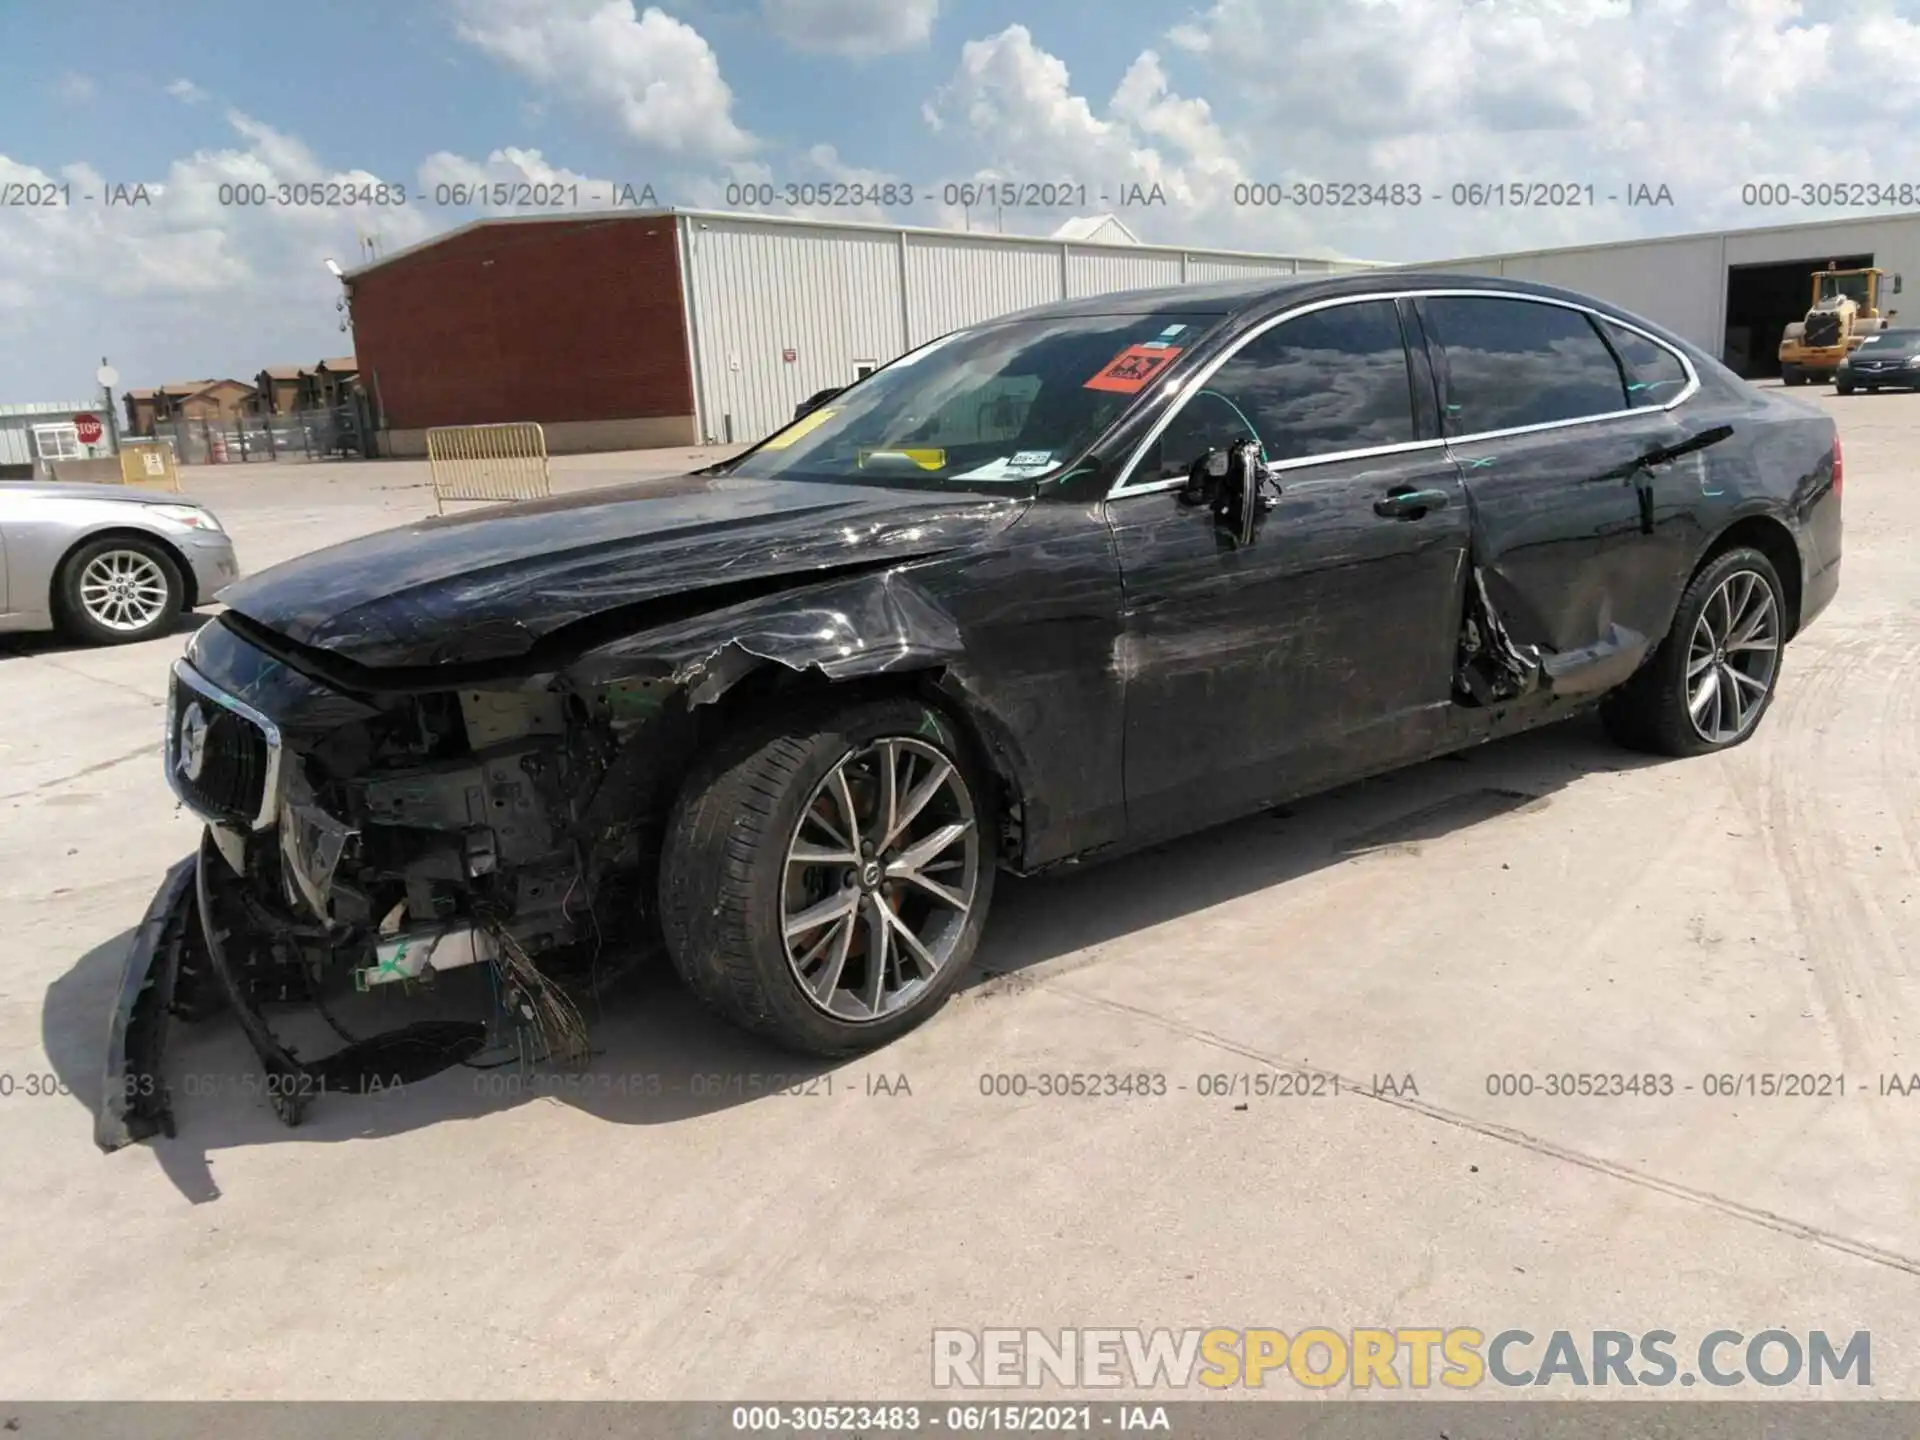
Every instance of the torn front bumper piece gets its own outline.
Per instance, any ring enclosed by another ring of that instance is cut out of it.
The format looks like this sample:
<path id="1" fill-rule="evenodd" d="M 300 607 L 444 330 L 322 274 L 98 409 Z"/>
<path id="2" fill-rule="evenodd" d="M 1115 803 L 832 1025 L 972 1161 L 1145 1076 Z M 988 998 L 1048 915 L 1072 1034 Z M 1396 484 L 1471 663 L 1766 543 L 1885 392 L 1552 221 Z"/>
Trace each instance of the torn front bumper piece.
<path id="1" fill-rule="evenodd" d="M 170 868 L 136 932 L 110 1020 L 105 1068 L 94 1139 L 108 1153 L 161 1132 L 171 1139 L 175 1132 L 168 1091 L 159 1069 L 180 970 L 182 952 L 198 926 L 196 895 L 197 856 L 189 856 Z"/>
<path id="2" fill-rule="evenodd" d="M 95 1140 L 108 1153 L 156 1134 L 175 1135 L 170 1092 L 162 1070 L 169 1020 L 202 1018 L 218 1007 L 231 1009 L 267 1075 L 262 1089 L 285 1124 L 298 1125 L 312 1100 L 327 1092 L 363 1094 L 426 1078 L 471 1058 L 487 1043 L 484 1023 L 423 1021 L 350 1042 L 317 1059 L 303 1059 L 277 1037 L 261 1010 L 262 982 L 298 972 L 274 952 L 272 927 L 259 924 L 243 881 L 207 827 L 197 854 L 174 865 L 160 886 L 136 935 L 111 1017 Z M 290 996 L 282 982 L 279 998 L 318 1002 L 317 989 Z M 448 968 L 453 955 L 435 956 L 438 945 L 425 947 L 437 968 Z M 482 947 L 469 942 L 464 947 L 478 959 Z"/>

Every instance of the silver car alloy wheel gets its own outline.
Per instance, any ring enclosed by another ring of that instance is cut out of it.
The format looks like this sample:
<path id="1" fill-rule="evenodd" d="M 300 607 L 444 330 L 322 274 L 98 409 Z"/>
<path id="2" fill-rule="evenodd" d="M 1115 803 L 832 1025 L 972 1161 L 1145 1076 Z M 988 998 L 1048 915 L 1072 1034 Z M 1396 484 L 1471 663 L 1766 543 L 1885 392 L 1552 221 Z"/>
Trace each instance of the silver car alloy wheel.
<path id="1" fill-rule="evenodd" d="M 981 848 L 973 801 L 964 777 L 952 760 L 926 741 L 902 736 L 881 738 L 848 751 L 813 789 L 789 840 L 781 886 L 782 938 L 791 973 L 810 1003 L 834 1018 L 854 1024 L 882 1019 L 910 1006 L 952 959 L 979 892 Z"/>
<path id="2" fill-rule="evenodd" d="M 1772 687 L 1777 668 L 1781 641 L 1778 604 L 1772 586 L 1756 571 L 1739 570 L 1725 578 L 1710 597 L 1697 619 L 1689 647 L 1686 676 L 1689 715 L 1697 733 L 1711 743 L 1722 744 L 1741 738 L 1752 728 Z"/>
<path id="3" fill-rule="evenodd" d="M 108 629 L 123 633 L 144 629 L 165 613 L 170 600 L 168 579 L 154 558 L 138 550 L 114 549 L 95 555 L 84 568 L 78 585 L 80 601 L 90 617 Z"/>

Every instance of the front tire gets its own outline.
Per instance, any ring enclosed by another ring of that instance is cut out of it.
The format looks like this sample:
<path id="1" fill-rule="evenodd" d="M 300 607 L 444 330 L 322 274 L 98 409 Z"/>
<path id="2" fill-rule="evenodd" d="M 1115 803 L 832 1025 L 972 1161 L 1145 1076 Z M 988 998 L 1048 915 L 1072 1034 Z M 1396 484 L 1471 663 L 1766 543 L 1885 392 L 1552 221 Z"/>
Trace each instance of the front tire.
<path id="1" fill-rule="evenodd" d="M 1856 388 L 1852 381 L 1835 381 L 1835 386 L 1837 394 L 1844 396 L 1853 394 Z M 1874 387 L 1866 387 L 1871 391 Z"/>
<path id="2" fill-rule="evenodd" d="M 1772 562 L 1758 549 L 1740 547 L 1720 555 L 1698 573 L 1681 597 L 1671 629 L 1654 655 L 1628 683 L 1607 697 L 1600 710 L 1604 726 L 1615 740 L 1630 749 L 1686 758 L 1743 744 L 1756 731 L 1776 691 L 1786 633 L 1784 591 Z"/>
<path id="3" fill-rule="evenodd" d="M 95 645 L 131 644 L 151 638 L 165 631 L 184 607 L 185 587 L 177 562 L 160 543 L 140 537 L 115 535 L 93 540 L 79 547 L 63 564 L 56 583 L 57 617 L 61 628 L 71 639 Z"/>
<path id="4" fill-rule="evenodd" d="M 1783 364 L 1781 368 L 1781 379 L 1784 386 L 1796 386 L 1804 383 L 1805 377 L 1804 373 L 1797 365 Z"/>
<path id="5" fill-rule="evenodd" d="M 984 924 L 994 882 L 996 826 L 992 792 L 964 737 L 942 713 L 915 699 L 889 699 L 820 707 L 746 726 L 695 763 L 669 821 L 658 882 L 662 927 L 672 962 L 690 989 L 726 1018 L 789 1049 L 829 1058 L 868 1051 L 920 1025 L 939 1009 L 965 976 Z"/>

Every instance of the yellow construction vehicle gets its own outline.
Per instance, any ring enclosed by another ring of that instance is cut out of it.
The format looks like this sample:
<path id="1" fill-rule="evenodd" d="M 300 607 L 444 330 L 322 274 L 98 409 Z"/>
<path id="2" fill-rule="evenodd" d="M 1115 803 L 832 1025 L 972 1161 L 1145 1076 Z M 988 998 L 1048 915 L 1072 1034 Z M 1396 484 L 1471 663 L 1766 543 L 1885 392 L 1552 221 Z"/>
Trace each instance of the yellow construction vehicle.
<path id="1" fill-rule="evenodd" d="M 1782 382 L 1787 385 L 1832 380 L 1840 362 L 1869 335 L 1886 329 L 1895 311 L 1880 311 L 1882 296 L 1901 293 L 1902 278 L 1877 268 L 1842 270 L 1830 263 L 1827 269 L 1813 273 L 1812 304 L 1803 320 L 1787 324 L 1778 352 Z"/>

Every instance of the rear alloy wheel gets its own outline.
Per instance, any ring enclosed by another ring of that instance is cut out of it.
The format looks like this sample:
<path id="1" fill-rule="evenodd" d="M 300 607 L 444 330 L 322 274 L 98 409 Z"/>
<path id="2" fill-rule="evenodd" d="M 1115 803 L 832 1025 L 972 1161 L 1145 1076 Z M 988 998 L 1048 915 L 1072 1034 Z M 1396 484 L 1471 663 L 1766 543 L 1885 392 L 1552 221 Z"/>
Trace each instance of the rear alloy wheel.
<path id="1" fill-rule="evenodd" d="M 1696 576 L 1682 597 L 1673 625 L 1659 650 L 1634 678 L 1602 704 L 1602 719 L 1615 739 L 1631 748 L 1676 756 L 1691 756 L 1732 747 L 1747 740 L 1757 728 L 1775 692 L 1786 634 L 1782 587 L 1772 563 L 1758 549 L 1740 548 L 1719 556 Z"/>
<path id="2" fill-rule="evenodd" d="M 158 543 L 135 537 L 113 536 L 85 544 L 63 565 L 59 585 L 61 627 L 76 639 L 96 644 L 124 644 L 148 639 L 165 630 L 183 607 L 184 586 L 176 563 Z"/>
<path id="3" fill-rule="evenodd" d="M 831 1057 L 873 1048 L 928 1019 L 960 983 L 977 944 L 991 894 L 996 859 L 989 799 L 963 739 L 939 713 L 917 701 L 889 698 L 752 728 L 719 747 L 690 777 L 669 826 L 660 882 L 662 927 L 675 965 L 691 988 L 728 1018 L 794 1050 Z"/>

